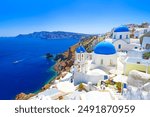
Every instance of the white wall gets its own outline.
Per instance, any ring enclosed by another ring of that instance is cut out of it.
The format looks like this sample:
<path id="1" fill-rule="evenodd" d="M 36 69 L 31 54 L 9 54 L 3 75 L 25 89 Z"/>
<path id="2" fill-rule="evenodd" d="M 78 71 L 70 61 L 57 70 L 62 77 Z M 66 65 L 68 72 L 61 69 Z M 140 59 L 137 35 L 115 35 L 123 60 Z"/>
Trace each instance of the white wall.
<path id="1" fill-rule="evenodd" d="M 81 83 L 87 83 L 87 81 L 85 77 L 85 74 L 84 74 L 80 72 L 75 72 L 74 75 L 74 85 L 77 85 Z"/>
<path id="2" fill-rule="evenodd" d="M 75 60 L 77 61 L 81 61 L 92 60 L 92 54 L 90 53 L 84 52 L 86 53 L 79 53 L 75 52 Z"/>
<path id="3" fill-rule="evenodd" d="M 114 39 L 120 39 L 120 35 L 122 35 L 122 39 L 127 39 L 126 36 L 128 35 L 128 40 L 130 37 L 130 32 L 113 32 L 113 39 Z M 116 35 L 116 38 L 115 37 Z"/>
<path id="4" fill-rule="evenodd" d="M 143 52 L 134 50 L 130 50 L 130 52 L 129 50 L 127 54 L 128 56 L 129 57 L 133 57 L 142 58 Z"/>
<path id="5" fill-rule="evenodd" d="M 150 28 L 140 28 L 136 29 L 136 31 L 134 33 L 134 38 L 139 38 L 144 34 L 150 31 Z"/>
<path id="6" fill-rule="evenodd" d="M 146 45 L 149 44 L 150 44 L 150 37 L 144 37 L 143 40 L 142 44 L 142 48 L 146 48 Z"/>
<path id="7" fill-rule="evenodd" d="M 95 53 L 93 53 L 93 63 L 95 63 L 96 65 L 99 65 L 99 66 L 109 66 L 109 65 L 116 65 L 117 64 L 117 54 L 112 54 L 112 55 L 102 55 L 102 54 L 95 54 Z M 102 62 L 102 61 L 104 61 Z M 103 64 L 102 64 L 103 63 Z"/>
<path id="8" fill-rule="evenodd" d="M 141 34 L 144 34 L 138 31 L 135 31 L 134 34 L 134 38 L 139 38 Z"/>
<path id="9" fill-rule="evenodd" d="M 117 51 L 126 50 L 128 45 L 127 42 L 126 42 L 123 40 L 120 39 L 115 41 L 114 40 L 113 44 L 115 47 L 115 48 Z M 119 50 L 119 45 L 121 45 L 121 48 Z"/>
<path id="10" fill-rule="evenodd" d="M 123 40 L 120 39 L 115 41 L 114 40 L 113 44 L 115 47 L 117 51 L 128 51 L 134 49 L 136 47 L 140 47 L 140 45 L 135 43 L 128 44 L 128 43 Z M 119 45 L 121 45 L 121 48 L 119 50 Z"/>
<path id="11" fill-rule="evenodd" d="M 77 71 L 74 75 L 74 85 L 77 85 L 81 83 L 86 83 L 91 82 L 93 84 L 97 84 L 100 80 L 104 80 L 104 75 L 103 74 L 101 75 L 96 75 L 98 76 L 94 75 L 85 74 L 78 72 Z"/>
<path id="12" fill-rule="evenodd" d="M 88 82 L 92 82 L 92 84 L 96 84 L 100 81 L 104 80 L 104 75 L 100 75 L 96 76 L 92 75 L 86 75 L 87 84 Z"/>
<path id="13" fill-rule="evenodd" d="M 83 61 L 87 60 L 88 56 L 88 53 L 84 52 L 86 53 L 77 53 L 76 51 L 75 56 L 76 60 L 79 61 Z"/>

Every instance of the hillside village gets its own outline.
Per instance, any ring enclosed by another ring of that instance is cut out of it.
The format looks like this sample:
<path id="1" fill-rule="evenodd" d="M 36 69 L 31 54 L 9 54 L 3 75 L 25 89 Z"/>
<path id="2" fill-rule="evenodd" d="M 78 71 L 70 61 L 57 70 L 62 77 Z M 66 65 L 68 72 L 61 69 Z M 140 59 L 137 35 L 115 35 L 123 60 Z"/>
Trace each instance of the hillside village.
<path id="1" fill-rule="evenodd" d="M 58 71 L 58 76 L 52 81 L 44 86 L 38 94 L 32 94 L 26 95 L 22 93 L 22 94 L 17 95 L 16 99 L 42 100 L 149 100 L 150 98 L 150 28 L 149 23 L 143 23 L 139 25 L 133 24 L 122 25 L 114 28 L 105 34 L 91 37 L 87 39 L 83 39 L 77 44 L 69 48 L 69 50 L 62 54 L 65 59 L 58 59 L 57 63 L 55 66 L 55 70 Z"/>

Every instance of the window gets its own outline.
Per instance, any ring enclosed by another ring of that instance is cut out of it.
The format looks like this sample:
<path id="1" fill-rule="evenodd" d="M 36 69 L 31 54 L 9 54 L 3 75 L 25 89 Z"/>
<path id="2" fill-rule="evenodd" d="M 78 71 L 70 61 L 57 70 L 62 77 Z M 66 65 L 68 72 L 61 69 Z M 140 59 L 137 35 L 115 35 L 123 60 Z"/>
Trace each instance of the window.
<path id="1" fill-rule="evenodd" d="M 103 65 L 103 59 L 101 59 L 101 65 Z"/>
<path id="2" fill-rule="evenodd" d="M 116 35 L 114 35 L 114 39 L 116 39 Z"/>
<path id="3" fill-rule="evenodd" d="M 128 39 L 128 35 L 126 35 L 126 39 Z"/>
<path id="4" fill-rule="evenodd" d="M 122 35 L 120 35 L 120 39 L 122 39 Z"/>
<path id="5" fill-rule="evenodd" d="M 81 60 L 83 60 L 83 53 L 81 56 Z"/>
<path id="6" fill-rule="evenodd" d="M 136 49 L 139 47 L 134 47 Z"/>
<path id="7" fill-rule="evenodd" d="M 119 44 L 118 47 L 118 49 L 121 49 L 121 44 Z"/>
<path id="8" fill-rule="evenodd" d="M 140 64 L 139 60 L 137 63 L 138 64 Z"/>
<path id="9" fill-rule="evenodd" d="M 146 49 L 150 49 L 150 44 L 146 44 Z"/>
<path id="10" fill-rule="evenodd" d="M 144 33 L 147 33 L 147 30 L 145 28 Z"/>
<path id="11" fill-rule="evenodd" d="M 104 75 L 104 80 L 107 80 L 108 78 L 108 76 L 106 75 Z"/>
<path id="12" fill-rule="evenodd" d="M 110 58 L 110 65 L 112 65 L 112 60 Z"/>
<path id="13" fill-rule="evenodd" d="M 92 55 L 90 55 L 90 60 L 92 60 Z"/>
<path id="14" fill-rule="evenodd" d="M 78 58 L 81 62 L 81 55 L 78 55 Z"/>

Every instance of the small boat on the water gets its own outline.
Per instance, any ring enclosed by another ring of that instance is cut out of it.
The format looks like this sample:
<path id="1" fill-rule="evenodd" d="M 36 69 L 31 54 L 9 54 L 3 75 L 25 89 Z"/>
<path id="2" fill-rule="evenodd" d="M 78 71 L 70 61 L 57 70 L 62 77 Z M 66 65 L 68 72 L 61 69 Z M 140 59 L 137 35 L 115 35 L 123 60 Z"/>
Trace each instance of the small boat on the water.
<path id="1" fill-rule="evenodd" d="M 24 60 L 18 60 L 16 61 L 12 62 L 15 64 L 16 64 L 23 61 Z"/>

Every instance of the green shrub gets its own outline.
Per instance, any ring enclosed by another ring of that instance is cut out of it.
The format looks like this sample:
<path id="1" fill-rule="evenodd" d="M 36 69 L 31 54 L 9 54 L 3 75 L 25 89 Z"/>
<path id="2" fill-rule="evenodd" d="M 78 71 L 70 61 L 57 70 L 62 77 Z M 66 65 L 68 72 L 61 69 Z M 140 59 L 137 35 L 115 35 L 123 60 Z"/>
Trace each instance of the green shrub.
<path id="1" fill-rule="evenodd" d="M 150 52 L 147 52 L 143 54 L 143 58 L 145 59 L 149 59 L 150 57 Z"/>
<path id="2" fill-rule="evenodd" d="M 81 83 L 80 85 L 79 83 L 78 90 L 81 91 L 84 89 L 84 85 Z"/>

